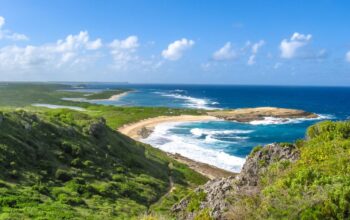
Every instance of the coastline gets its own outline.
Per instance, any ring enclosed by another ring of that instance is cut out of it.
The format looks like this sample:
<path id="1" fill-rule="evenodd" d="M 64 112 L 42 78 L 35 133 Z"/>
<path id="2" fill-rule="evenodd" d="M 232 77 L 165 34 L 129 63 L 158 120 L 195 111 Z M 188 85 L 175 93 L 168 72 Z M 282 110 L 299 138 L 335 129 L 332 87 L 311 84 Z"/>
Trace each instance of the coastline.
<path id="1" fill-rule="evenodd" d="M 126 91 L 124 92 L 123 92 L 119 94 L 114 95 L 107 99 L 106 100 L 110 101 L 114 101 L 118 100 L 122 97 L 125 96 L 130 93 L 130 91 Z"/>
<path id="2" fill-rule="evenodd" d="M 292 120 L 303 118 L 305 120 L 317 118 L 317 114 L 312 113 L 301 110 L 270 107 L 258 107 L 256 108 L 246 108 L 215 111 L 208 111 L 206 115 L 191 115 L 169 116 L 160 116 L 146 119 L 133 123 L 125 125 L 118 129 L 118 131 L 131 138 L 138 141 L 146 138 L 152 134 L 156 126 L 163 123 L 184 122 L 209 121 L 218 120 L 222 120 L 246 123 L 263 124 L 267 120 L 276 120 L 271 123 L 288 123 Z M 230 176 L 234 176 L 237 174 L 211 165 L 194 160 L 179 154 L 171 154 L 166 152 L 169 156 L 178 161 L 187 165 L 199 173 L 211 179 L 220 178 Z"/>
<path id="3" fill-rule="evenodd" d="M 203 121 L 218 120 L 216 117 L 207 115 L 182 115 L 178 116 L 160 116 L 152 118 L 145 119 L 134 123 L 128 124 L 125 125 L 118 129 L 118 131 L 138 141 L 142 139 L 141 130 L 145 128 L 149 131 L 153 131 L 153 130 L 157 125 L 161 123 L 176 122 L 190 122 Z"/>
<path id="4" fill-rule="evenodd" d="M 125 125 L 117 130 L 127 136 L 135 140 L 139 141 L 143 138 L 140 132 L 144 129 L 151 133 L 157 124 L 172 122 L 189 122 L 202 121 L 219 120 L 215 117 L 206 115 L 201 115 L 197 116 L 193 115 L 182 115 L 178 116 L 161 116 L 153 118 L 142 120 L 138 122 Z M 219 168 L 205 163 L 199 162 L 183 156 L 179 154 L 174 154 L 165 152 L 168 156 L 181 163 L 185 164 L 197 172 L 205 176 L 210 179 L 213 179 L 226 177 L 238 175 L 236 173 Z"/>
<path id="5" fill-rule="evenodd" d="M 88 101 L 116 101 L 120 99 L 121 97 L 125 96 L 131 92 L 129 91 L 125 91 L 123 92 L 122 92 L 118 94 L 113 95 L 110 97 L 106 99 L 94 99 Z"/>

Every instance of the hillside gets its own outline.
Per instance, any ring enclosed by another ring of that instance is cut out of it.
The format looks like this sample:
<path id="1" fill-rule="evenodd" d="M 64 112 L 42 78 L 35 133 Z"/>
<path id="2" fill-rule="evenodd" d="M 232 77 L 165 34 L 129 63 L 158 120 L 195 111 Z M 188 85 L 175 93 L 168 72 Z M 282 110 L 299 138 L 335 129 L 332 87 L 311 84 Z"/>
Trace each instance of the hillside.
<path id="1" fill-rule="evenodd" d="M 264 147 L 258 147 L 254 149 L 248 158 L 240 174 L 235 178 L 225 178 L 211 181 L 196 189 L 173 208 L 173 212 L 181 219 L 350 219 L 350 122 L 335 122 L 325 121 L 312 126 L 307 130 L 307 139 L 298 141 L 293 144 L 282 143 L 278 144 L 271 144 Z"/>
<path id="2" fill-rule="evenodd" d="M 193 187 L 205 183 L 207 179 L 183 165 L 169 158 L 164 153 L 149 146 L 136 142 L 106 126 L 106 121 L 102 118 L 92 117 L 79 112 L 67 110 L 56 110 L 33 112 L 21 110 L 4 110 L 0 114 L 0 219 L 26 219 L 30 218 L 53 219 L 128 219 L 137 218 L 144 213 L 149 213 L 154 210 L 167 216 L 167 210 Z M 170 187 L 177 189 L 169 193 Z"/>

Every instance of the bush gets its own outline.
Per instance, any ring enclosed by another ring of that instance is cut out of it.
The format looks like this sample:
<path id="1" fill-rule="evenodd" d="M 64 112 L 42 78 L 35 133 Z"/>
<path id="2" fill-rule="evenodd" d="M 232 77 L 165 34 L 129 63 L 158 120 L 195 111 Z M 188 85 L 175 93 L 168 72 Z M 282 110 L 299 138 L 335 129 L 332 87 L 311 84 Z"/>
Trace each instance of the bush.
<path id="1" fill-rule="evenodd" d="M 82 163 L 80 158 L 76 158 L 71 161 L 71 166 L 75 167 L 79 167 L 77 168 L 82 167 Z"/>
<path id="2" fill-rule="evenodd" d="M 55 177 L 56 179 L 64 182 L 68 181 L 72 178 L 70 173 L 68 171 L 60 169 L 57 169 L 56 174 L 55 172 Z"/>
<path id="3" fill-rule="evenodd" d="M 84 205 L 85 203 L 83 199 L 82 198 L 69 195 L 62 193 L 63 194 L 59 194 L 58 198 L 60 202 L 62 202 L 64 204 L 75 206 L 80 205 Z"/>
<path id="4" fill-rule="evenodd" d="M 193 192 L 190 196 L 190 201 L 187 207 L 187 210 L 190 212 L 198 211 L 201 203 L 206 199 L 206 193 L 203 191 L 199 191 L 201 192 Z"/>

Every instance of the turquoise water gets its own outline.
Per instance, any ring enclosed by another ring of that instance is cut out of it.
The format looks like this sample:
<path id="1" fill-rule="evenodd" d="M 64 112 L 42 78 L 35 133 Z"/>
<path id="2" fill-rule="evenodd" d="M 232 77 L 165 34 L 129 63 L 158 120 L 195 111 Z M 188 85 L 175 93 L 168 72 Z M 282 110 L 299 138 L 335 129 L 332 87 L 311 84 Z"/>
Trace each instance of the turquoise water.
<path id="1" fill-rule="evenodd" d="M 179 153 L 187 157 L 233 171 L 240 171 L 245 159 L 254 146 L 277 142 L 290 142 L 304 137 L 306 128 L 319 121 L 327 119 L 336 120 L 343 120 L 350 117 L 350 88 L 322 87 L 284 87 L 262 86 L 217 86 L 195 85 L 124 85 L 102 84 L 89 84 L 86 89 L 90 91 L 96 91 L 123 87 L 135 90 L 117 101 L 95 101 L 100 104 L 135 106 L 162 106 L 182 108 L 217 109 L 269 106 L 301 109 L 319 114 L 319 118 L 315 120 L 297 119 L 283 121 L 272 118 L 266 118 L 265 120 L 248 123 L 240 123 L 216 120 L 218 121 L 182 123 L 167 123 L 157 126 L 154 133 L 143 141 L 168 152 Z"/>

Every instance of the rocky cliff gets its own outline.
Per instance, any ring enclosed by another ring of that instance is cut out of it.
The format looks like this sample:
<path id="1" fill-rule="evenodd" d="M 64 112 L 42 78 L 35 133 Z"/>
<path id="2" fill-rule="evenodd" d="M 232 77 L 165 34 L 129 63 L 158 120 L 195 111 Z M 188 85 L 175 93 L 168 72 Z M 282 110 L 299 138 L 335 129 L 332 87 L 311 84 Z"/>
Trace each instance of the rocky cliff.
<path id="1" fill-rule="evenodd" d="M 295 145 L 289 144 L 270 144 L 263 147 L 258 147 L 254 149 L 247 159 L 240 174 L 234 177 L 223 178 L 209 181 L 204 185 L 199 187 L 173 207 L 172 212 L 180 219 L 212 219 L 239 219 L 240 211 L 235 209 L 235 205 L 245 195 L 255 195 L 260 192 L 259 185 L 260 178 L 272 163 L 279 161 L 295 162 L 299 157 L 299 152 Z"/>

